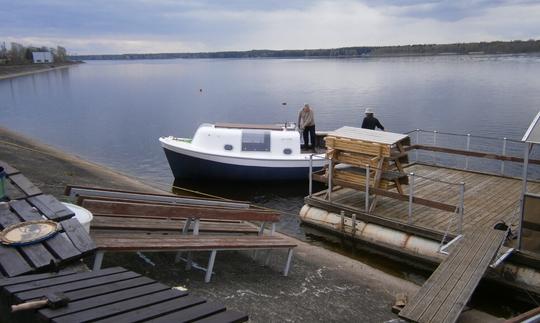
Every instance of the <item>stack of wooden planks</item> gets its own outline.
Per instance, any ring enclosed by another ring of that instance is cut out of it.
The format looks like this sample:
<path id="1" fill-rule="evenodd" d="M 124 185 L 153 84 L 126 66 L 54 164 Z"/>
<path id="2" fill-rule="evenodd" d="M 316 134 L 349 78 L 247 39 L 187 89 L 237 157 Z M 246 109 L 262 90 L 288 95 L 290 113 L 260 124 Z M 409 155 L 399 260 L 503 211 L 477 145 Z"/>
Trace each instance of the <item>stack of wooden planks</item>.
<path id="1" fill-rule="evenodd" d="M 403 170 L 404 164 L 408 163 L 408 158 L 405 147 L 410 145 L 410 139 L 406 135 L 349 127 L 343 127 L 331 133 L 326 137 L 327 157 L 333 161 L 332 178 L 347 183 L 352 187 L 365 187 L 367 178 L 366 173 L 369 165 L 369 177 L 370 187 L 388 190 L 396 188 L 400 194 L 403 194 L 402 184 L 407 184 L 407 177 Z M 330 177 L 328 171 L 326 176 Z"/>

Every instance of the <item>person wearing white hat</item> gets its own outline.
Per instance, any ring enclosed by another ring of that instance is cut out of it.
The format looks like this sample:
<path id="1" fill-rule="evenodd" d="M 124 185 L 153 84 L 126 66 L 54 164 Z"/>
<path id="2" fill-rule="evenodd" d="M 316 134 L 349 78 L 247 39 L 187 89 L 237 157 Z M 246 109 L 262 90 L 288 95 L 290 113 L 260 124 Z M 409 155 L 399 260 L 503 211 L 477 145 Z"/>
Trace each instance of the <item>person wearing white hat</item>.
<path id="1" fill-rule="evenodd" d="M 362 125 L 361 127 L 365 129 L 375 130 L 376 127 L 384 131 L 384 128 L 377 118 L 374 117 L 374 113 L 372 108 L 366 108 L 365 113 L 366 116 L 363 120 Z"/>
<path id="2" fill-rule="evenodd" d="M 299 111 L 298 122 L 298 126 L 303 133 L 303 137 L 304 143 L 303 148 L 311 149 L 315 149 L 315 140 L 316 135 L 315 130 L 315 123 L 313 110 L 311 109 L 309 104 L 305 103 L 303 108 Z"/>

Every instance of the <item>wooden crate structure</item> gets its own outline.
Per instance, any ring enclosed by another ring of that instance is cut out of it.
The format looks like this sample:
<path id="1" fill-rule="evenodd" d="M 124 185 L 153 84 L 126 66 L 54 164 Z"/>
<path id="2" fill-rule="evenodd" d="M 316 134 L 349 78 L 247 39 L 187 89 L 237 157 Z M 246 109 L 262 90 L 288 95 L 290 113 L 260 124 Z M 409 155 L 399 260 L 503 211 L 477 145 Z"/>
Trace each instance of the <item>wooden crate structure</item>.
<path id="1" fill-rule="evenodd" d="M 410 138 L 406 135 L 388 132 L 384 132 L 352 127 L 343 127 L 335 131 L 330 132 L 326 138 L 327 158 L 332 160 L 332 178 L 347 183 L 352 187 L 365 187 L 366 183 L 367 164 L 370 169 L 370 186 L 386 190 L 396 189 L 399 193 L 403 194 L 402 184 L 408 184 L 408 178 L 403 169 L 404 164 L 408 163 L 408 156 L 405 147 L 410 145 Z M 329 169 L 325 176 L 329 177 Z M 371 203 L 373 208 L 375 203 Z"/>

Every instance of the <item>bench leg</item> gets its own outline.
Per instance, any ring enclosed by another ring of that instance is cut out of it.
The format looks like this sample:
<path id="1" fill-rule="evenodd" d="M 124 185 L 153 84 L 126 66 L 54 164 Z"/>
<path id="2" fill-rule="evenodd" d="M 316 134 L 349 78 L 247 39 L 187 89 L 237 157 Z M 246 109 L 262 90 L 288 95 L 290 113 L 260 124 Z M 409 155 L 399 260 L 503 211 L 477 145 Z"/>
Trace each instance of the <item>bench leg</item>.
<path id="1" fill-rule="evenodd" d="M 94 263 L 93 266 L 93 270 L 98 270 L 101 268 L 104 255 L 105 252 L 101 250 L 98 250 L 95 255 Z"/>
<path id="2" fill-rule="evenodd" d="M 192 266 L 192 261 L 193 263 L 192 257 L 192 253 L 190 250 L 187 254 L 186 264 L 185 266 L 185 270 L 191 270 Z"/>
<path id="3" fill-rule="evenodd" d="M 266 222 L 262 222 L 260 226 L 260 228 L 258 234 L 260 236 L 262 236 L 264 233 L 265 226 Z M 258 254 L 258 250 L 254 250 L 252 253 L 252 259 L 255 260 L 256 260 Z"/>
<path id="4" fill-rule="evenodd" d="M 289 268 L 290 270 L 290 265 L 292 258 L 293 253 L 293 249 L 291 247 L 288 252 L 287 259 L 284 270 L 284 276 L 288 276 Z"/>
<path id="5" fill-rule="evenodd" d="M 212 250 L 211 253 L 206 271 L 205 279 L 205 283 L 209 283 L 211 279 L 212 274 L 215 260 L 217 252 L 217 250 Z"/>
<path id="6" fill-rule="evenodd" d="M 273 235 L 275 232 L 276 228 L 276 224 L 274 223 L 272 223 L 270 235 Z"/>
<path id="7" fill-rule="evenodd" d="M 184 226 L 182 230 L 182 234 L 187 234 L 191 225 L 191 218 L 186 218 Z M 183 253 L 180 251 L 176 253 L 175 259 L 175 263 L 177 263 L 181 260 L 182 256 Z"/>
<path id="8" fill-rule="evenodd" d="M 268 249 L 266 253 L 266 255 L 264 263 L 265 266 L 268 266 L 269 261 L 270 257 L 271 249 Z"/>

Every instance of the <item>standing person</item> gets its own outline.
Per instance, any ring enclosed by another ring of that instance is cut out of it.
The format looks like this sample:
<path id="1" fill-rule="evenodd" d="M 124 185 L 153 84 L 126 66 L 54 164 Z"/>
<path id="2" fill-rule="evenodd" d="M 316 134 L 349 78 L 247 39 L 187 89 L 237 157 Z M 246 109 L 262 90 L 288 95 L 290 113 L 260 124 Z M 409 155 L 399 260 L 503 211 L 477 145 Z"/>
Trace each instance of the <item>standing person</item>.
<path id="1" fill-rule="evenodd" d="M 361 128 L 375 130 L 376 127 L 384 131 L 384 128 L 377 118 L 374 117 L 374 114 L 372 109 L 370 108 L 366 108 L 365 113 L 366 116 L 363 120 Z"/>
<path id="2" fill-rule="evenodd" d="M 313 110 L 310 108 L 309 104 L 306 103 L 299 113 L 298 120 L 298 126 L 303 132 L 304 147 L 310 149 L 315 149 L 315 123 Z"/>

